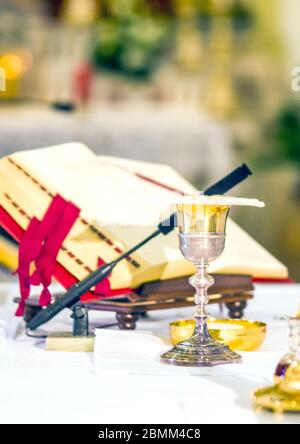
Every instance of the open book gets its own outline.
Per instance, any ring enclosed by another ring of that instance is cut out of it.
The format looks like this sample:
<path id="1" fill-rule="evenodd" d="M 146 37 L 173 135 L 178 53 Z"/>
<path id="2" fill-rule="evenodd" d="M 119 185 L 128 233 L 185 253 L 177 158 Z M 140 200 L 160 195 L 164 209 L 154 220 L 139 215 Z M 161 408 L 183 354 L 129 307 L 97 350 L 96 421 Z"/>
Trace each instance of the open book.
<path id="1" fill-rule="evenodd" d="M 169 202 L 174 200 L 174 193 L 196 193 L 195 189 L 169 166 L 104 156 L 97 156 L 85 146 L 79 143 L 71 143 L 43 149 L 20 152 L 8 156 L 0 160 L 0 205 L 21 230 L 25 230 L 33 216 L 42 219 L 55 194 L 59 194 L 80 208 L 81 212 L 59 252 L 57 260 L 60 266 L 78 281 L 97 268 L 99 258 L 105 262 L 110 261 L 140 241 L 154 230 L 160 219 L 164 218 L 172 211 Z M 155 280 L 163 280 L 188 275 L 194 272 L 193 265 L 184 259 L 178 247 L 177 230 L 166 236 L 158 236 L 116 267 L 109 280 L 112 290 L 137 287 L 143 283 Z M 211 265 L 210 272 L 250 274 L 257 278 L 287 279 L 288 275 L 287 268 L 276 259 L 231 220 L 229 220 L 227 231 L 228 236 L 225 251 L 222 256 Z"/>

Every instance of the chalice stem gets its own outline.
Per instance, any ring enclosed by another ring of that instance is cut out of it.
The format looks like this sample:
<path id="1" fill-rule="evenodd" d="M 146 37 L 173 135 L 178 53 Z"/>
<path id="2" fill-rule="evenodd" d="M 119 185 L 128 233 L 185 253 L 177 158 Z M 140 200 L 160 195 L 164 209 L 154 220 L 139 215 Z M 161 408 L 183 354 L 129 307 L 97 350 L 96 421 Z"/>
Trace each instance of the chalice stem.
<path id="1" fill-rule="evenodd" d="M 208 264 L 205 262 L 195 264 L 196 268 L 196 274 L 190 278 L 190 284 L 196 288 L 195 298 L 196 310 L 194 314 L 196 324 L 195 329 L 193 336 L 197 341 L 205 343 L 211 338 L 208 329 L 208 320 L 209 316 L 207 310 L 207 305 L 209 300 L 208 291 L 209 287 L 213 286 L 214 281 L 213 277 L 207 273 Z"/>

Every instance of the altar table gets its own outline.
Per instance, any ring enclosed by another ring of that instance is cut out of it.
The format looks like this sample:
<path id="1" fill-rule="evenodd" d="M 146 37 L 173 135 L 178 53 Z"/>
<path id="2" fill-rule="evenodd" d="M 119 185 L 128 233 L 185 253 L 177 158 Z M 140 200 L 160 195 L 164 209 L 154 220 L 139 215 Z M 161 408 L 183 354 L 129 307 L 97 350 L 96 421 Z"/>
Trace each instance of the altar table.
<path id="1" fill-rule="evenodd" d="M 288 345 L 287 326 L 280 316 L 294 313 L 298 310 L 300 301 L 300 285 L 293 284 L 269 285 L 257 285 L 254 300 L 250 302 L 246 312 L 246 318 L 267 322 L 268 326 L 267 338 L 260 350 L 256 352 L 243 353 L 243 363 L 238 371 L 232 371 L 230 365 L 224 366 L 210 375 L 197 375 L 178 374 L 174 375 L 154 374 L 138 371 L 128 371 L 121 363 L 116 372 L 115 365 L 102 371 L 95 372 L 92 353 L 70 353 L 45 351 L 43 341 L 31 339 L 25 336 L 21 323 L 17 332 L 17 322 L 13 315 L 15 308 L 12 300 L 17 294 L 17 287 L 14 283 L 0 284 L 0 423 L 67 423 L 122 424 L 126 423 L 161 424 L 165 423 L 178 424 L 190 423 L 194 424 L 243 423 L 300 423 L 300 415 L 292 414 L 279 417 L 269 412 L 258 413 L 253 409 L 249 393 L 259 387 L 272 384 L 272 375 L 278 360 L 287 350 Z M 156 332 L 167 332 L 169 320 L 192 317 L 193 308 L 180 309 L 152 312 L 150 317 L 138 321 L 138 329 Z M 69 315 L 67 310 L 45 326 L 46 330 L 71 330 Z M 112 319 L 112 313 L 95 313 L 97 321 L 108 321 Z M 217 306 L 209 306 L 210 312 L 215 317 L 222 317 Z"/>

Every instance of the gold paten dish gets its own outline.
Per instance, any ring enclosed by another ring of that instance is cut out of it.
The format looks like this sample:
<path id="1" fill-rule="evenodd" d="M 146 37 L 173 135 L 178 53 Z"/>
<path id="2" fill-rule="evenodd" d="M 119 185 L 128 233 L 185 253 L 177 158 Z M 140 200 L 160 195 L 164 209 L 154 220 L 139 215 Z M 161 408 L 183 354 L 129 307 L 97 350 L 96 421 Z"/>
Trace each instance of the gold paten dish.
<path id="1" fill-rule="evenodd" d="M 266 336 L 266 324 L 262 322 L 243 320 L 221 320 L 209 319 L 208 324 L 209 332 L 214 339 L 222 342 L 229 346 L 233 351 L 253 351 L 258 349 L 262 344 Z M 195 320 L 178 320 L 170 323 L 170 337 L 173 345 L 190 338 L 194 332 L 195 324 Z"/>
<path id="2" fill-rule="evenodd" d="M 294 412 L 292 413 L 300 412 L 300 395 L 290 395 L 281 390 L 280 385 L 274 385 L 267 387 L 261 388 L 257 390 L 252 394 L 252 398 L 255 406 L 258 409 L 265 409 L 274 411 L 276 413 L 280 414 L 284 412 Z"/>

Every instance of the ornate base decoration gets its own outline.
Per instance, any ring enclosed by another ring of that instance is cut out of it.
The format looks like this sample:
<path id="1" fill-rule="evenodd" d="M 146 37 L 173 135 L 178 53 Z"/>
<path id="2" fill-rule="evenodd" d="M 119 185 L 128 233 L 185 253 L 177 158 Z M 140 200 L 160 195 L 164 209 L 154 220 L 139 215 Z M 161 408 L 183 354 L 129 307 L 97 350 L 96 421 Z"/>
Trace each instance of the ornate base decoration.
<path id="1" fill-rule="evenodd" d="M 211 366 L 232 363 L 239 363 L 241 359 L 240 355 L 231 350 L 229 347 L 209 337 L 200 341 L 197 338 L 193 337 L 176 345 L 175 345 L 173 349 L 165 353 L 161 357 L 161 362 L 165 364 L 171 364 L 181 366 Z"/>

